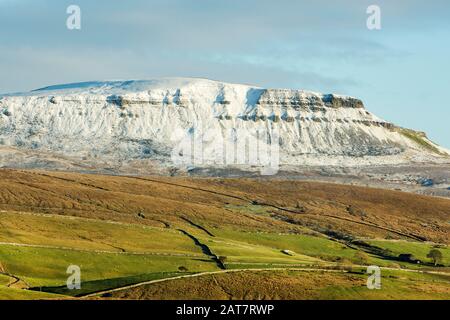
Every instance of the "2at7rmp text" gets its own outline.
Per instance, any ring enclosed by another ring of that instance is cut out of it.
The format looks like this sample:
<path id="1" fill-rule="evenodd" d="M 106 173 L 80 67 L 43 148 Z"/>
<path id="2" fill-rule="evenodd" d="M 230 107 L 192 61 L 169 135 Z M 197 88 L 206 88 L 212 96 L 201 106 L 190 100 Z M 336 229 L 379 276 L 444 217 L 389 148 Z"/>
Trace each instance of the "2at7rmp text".
<path id="1" fill-rule="evenodd" d="M 220 308 L 213 308 L 209 306 L 188 306 L 185 304 L 182 306 L 177 307 L 176 314 L 179 315 L 198 315 L 202 316 L 206 318 L 211 314 L 230 315 L 270 315 L 274 309 L 274 305 L 246 305 L 242 304 L 230 305 L 220 305 Z"/>

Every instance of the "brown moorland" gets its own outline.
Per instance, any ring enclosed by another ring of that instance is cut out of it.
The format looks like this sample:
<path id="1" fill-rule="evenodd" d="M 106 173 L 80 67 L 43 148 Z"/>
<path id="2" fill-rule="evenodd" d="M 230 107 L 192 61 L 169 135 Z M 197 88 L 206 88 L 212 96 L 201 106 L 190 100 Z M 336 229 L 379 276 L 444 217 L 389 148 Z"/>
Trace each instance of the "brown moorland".
<path id="1" fill-rule="evenodd" d="M 449 279 L 446 275 L 447 282 L 435 280 L 436 276 L 431 275 L 424 279 L 419 280 L 407 274 L 395 274 L 383 279 L 382 290 L 368 290 L 366 286 L 366 276 L 362 273 L 355 272 L 351 273 L 343 272 L 314 272 L 285 270 L 283 271 L 247 271 L 181 279 L 162 282 L 114 292 L 108 296 L 117 299 L 143 299 L 147 300 L 162 299 L 169 299 L 174 300 L 183 299 L 222 300 L 232 299 L 237 300 L 291 300 L 300 299 L 304 300 L 317 299 L 369 299 L 448 299 L 450 292 Z"/>
<path id="2" fill-rule="evenodd" d="M 104 297 L 127 299 L 376 299 L 446 299 L 449 294 L 449 256 L 447 246 L 449 239 L 450 200 L 395 191 L 362 187 L 295 180 L 243 178 L 237 179 L 186 177 L 140 176 L 114 176 L 60 172 L 2 169 L 0 173 L 0 276 L 4 278 L 0 297 L 32 298 L 41 292 L 59 294 L 53 297 L 95 297 L 107 293 Z M 70 292 L 65 289 L 67 263 L 75 262 L 83 266 L 83 292 Z M 367 277 L 363 265 L 375 264 L 383 267 L 383 290 L 368 290 L 365 284 Z M 427 255 L 431 248 L 439 248 L 444 256 L 439 266 L 433 265 Z M 407 253 L 411 260 L 399 259 Z"/>
<path id="3" fill-rule="evenodd" d="M 217 178 L 112 176 L 56 172 L 4 170 L 0 171 L 0 210 L 9 210 L 64 215 L 173 228 L 188 222 L 193 225 L 200 224 L 206 227 L 230 227 L 236 230 L 282 232 L 301 232 L 304 227 L 338 238 L 349 236 L 373 238 L 406 239 L 417 241 L 430 241 L 448 244 L 450 239 L 450 200 L 388 190 L 303 181 L 291 181 L 271 179 L 227 179 Z M 260 212 L 255 212 L 252 208 L 258 208 Z"/>

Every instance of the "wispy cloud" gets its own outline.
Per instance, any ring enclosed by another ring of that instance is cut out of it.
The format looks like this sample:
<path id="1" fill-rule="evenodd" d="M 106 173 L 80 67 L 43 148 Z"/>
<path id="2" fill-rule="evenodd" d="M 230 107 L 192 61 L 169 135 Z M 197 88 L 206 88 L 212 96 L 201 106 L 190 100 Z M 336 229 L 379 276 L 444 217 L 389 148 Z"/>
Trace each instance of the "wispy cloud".
<path id="1" fill-rule="evenodd" d="M 366 29 L 366 8 L 373 0 L 318 0 L 314 1 L 266 0 L 137 0 L 130 1 L 76 0 L 82 11 L 82 31 L 70 31 L 65 28 L 66 9 L 72 0 L 0 0 L 0 92 L 24 90 L 56 83 L 97 79 L 126 78 L 147 78 L 165 76 L 186 76 L 207 77 L 223 81 L 250 83 L 260 86 L 302 88 L 318 91 L 339 92 L 360 97 L 366 101 L 368 106 L 386 118 L 429 131 L 450 144 L 446 121 L 450 116 L 450 111 L 442 110 L 441 94 L 450 86 L 448 57 L 450 53 L 450 45 L 447 40 L 450 29 L 448 14 L 450 7 L 448 0 L 433 0 L 432 4 L 418 0 L 376 0 L 382 10 L 382 31 L 372 33 Z M 427 103 L 428 119 L 423 114 L 423 103 Z M 440 112 L 444 115 L 430 119 L 432 115 Z"/>

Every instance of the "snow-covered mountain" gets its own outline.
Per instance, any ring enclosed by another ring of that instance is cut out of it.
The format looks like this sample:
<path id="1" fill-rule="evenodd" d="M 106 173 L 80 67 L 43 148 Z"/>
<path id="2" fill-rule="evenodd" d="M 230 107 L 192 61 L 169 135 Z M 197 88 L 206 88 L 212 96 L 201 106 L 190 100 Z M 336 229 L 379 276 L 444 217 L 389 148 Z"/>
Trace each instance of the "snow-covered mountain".
<path id="1" fill-rule="evenodd" d="M 280 166 L 330 165 L 347 166 L 374 164 L 396 164 L 414 162 L 449 162 L 450 152 L 427 139 L 425 134 L 396 126 L 377 117 L 365 109 L 361 101 L 351 97 L 294 90 L 278 89 L 265 89 L 246 85 L 232 84 L 201 79 L 169 78 L 160 80 L 91 82 L 52 86 L 25 93 L 12 94 L 0 96 L 0 166 L 46 167 L 59 166 L 65 163 L 69 166 L 108 168 L 119 171 L 123 168 L 156 165 L 163 166 L 229 166 L 254 167 L 255 163 L 243 161 L 220 161 L 236 150 L 235 143 L 245 136 L 249 145 L 245 150 L 249 150 L 255 141 L 264 144 L 277 144 Z M 194 143 L 201 144 L 201 152 L 186 152 Z M 177 161 L 187 154 L 193 162 Z"/>

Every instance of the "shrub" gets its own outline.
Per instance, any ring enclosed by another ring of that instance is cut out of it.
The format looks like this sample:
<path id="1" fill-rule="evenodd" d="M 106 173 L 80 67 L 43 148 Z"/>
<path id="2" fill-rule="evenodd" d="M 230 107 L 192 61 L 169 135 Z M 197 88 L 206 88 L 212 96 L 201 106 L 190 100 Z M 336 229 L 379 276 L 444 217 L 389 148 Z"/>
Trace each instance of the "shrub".
<path id="1" fill-rule="evenodd" d="M 227 257 L 225 256 L 219 256 L 218 259 L 223 265 L 227 259 Z"/>
<path id="2" fill-rule="evenodd" d="M 429 253 L 427 254 L 427 258 L 430 258 L 435 266 L 441 262 L 443 257 L 442 252 L 437 249 L 431 249 Z"/>
<path id="3" fill-rule="evenodd" d="M 357 251 L 354 256 L 355 262 L 360 264 L 363 265 L 369 264 L 368 263 L 369 257 L 365 252 L 361 251 Z"/>

